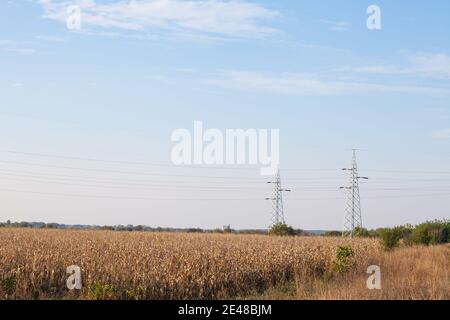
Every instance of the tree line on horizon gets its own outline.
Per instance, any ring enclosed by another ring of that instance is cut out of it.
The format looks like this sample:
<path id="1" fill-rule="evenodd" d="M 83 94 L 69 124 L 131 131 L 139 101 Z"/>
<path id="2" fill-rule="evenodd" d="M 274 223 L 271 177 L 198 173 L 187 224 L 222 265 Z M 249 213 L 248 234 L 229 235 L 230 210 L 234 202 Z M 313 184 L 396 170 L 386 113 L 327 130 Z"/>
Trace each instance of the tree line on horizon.
<path id="1" fill-rule="evenodd" d="M 275 224 L 268 229 L 260 229 L 238 230 L 232 229 L 230 225 L 214 229 L 188 228 L 174 228 L 152 227 L 141 225 L 134 226 L 130 225 L 103 226 L 95 225 L 70 225 L 55 223 L 33 222 L 12 222 L 8 220 L 5 222 L 0 222 L 0 228 L 26 228 L 49 229 L 99 230 L 120 231 L 162 232 L 212 233 L 233 234 L 255 234 L 277 236 L 315 236 L 336 237 L 343 236 L 341 231 L 310 232 L 300 229 L 296 229 L 284 223 Z M 450 242 L 450 220 L 440 220 L 428 221 L 414 226 L 410 224 L 402 225 L 390 228 L 379 228 L 375 229 L 355 228 L 353 233 L 355 237 L 370 238 L 379 238 L 386 250 L 391 250 L 400 245 L 400 243 L 407 245 L 412 245 L 416 244 L 429 245 L 448 243 Z"/>

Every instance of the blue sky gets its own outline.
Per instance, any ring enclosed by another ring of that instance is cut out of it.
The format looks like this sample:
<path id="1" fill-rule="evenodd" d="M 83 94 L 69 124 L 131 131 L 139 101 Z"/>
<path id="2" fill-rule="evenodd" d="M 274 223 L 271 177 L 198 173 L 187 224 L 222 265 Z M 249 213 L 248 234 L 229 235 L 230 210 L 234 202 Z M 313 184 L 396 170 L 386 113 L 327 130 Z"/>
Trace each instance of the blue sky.
<path id="1" fill-rule="evenodd" d="M 194 120 L 201 120 L 210 128 L 279 128 L 281 140 L 281 167 L 285 169 L 282 173 L 285 183 L 294 190 L 286 199 L 286 219 L 296 227 L 310 229 L 340 229 L 345 206 L 343 194 L 336 189 L 346 180 L 338 169 L 348 164 L 351 157 L 350 148 L 358 148 L 361 171 L 372 178 L 361 188 L 364 223 L 373 227 L 449 217 L 450 203 L 450 48 L 449 1 L 319 1 L 120 1 L 116 0 L 50 1 L 17 0 L 0 2 L 0 150 L 26 152 L 31 154 L 0 152 L 0 195 L 2 199 L 0 219 L 109 224 L 141 224 L 181 227 L 195 226 L 211 228 L 229 224 L 237 228 L 262 228 L 269 223 L 271 206 L 262 199 L 272 191 L 257 175 L 257 170 L 165 168 L 129 163 L 138 162 L 170 164 L 171 132 L 178 128 L 192 128 Z M 72 3 L 82 8 L 82 30 L 72 31 L 66 28 L 65 8 Z M 371 3 L 381 7 L 382 30 L 368 30 L 366 9 Z M 42 156 L 42 154 L 129 162 L 101 162 Z M 117 184 L 100 187 L 88 181 L 109 179 Z M 170 190 L 179 185 L 197 185 L 199 190 Z M 197 200 L 153 200 L 132 198 L 201 199 Z M 201 178 L 202 174 L 224 178 Z M 152 189 L 141 186 L 160 183 Z M 141 174 L 124 174 L 116 171 L 136 172 Z M 227 183 L 237 190 L 229 192 Z M 224 189 L 214 191 L 211 184 Z M 222 200 L 243 197 L 247 200 Z"/>

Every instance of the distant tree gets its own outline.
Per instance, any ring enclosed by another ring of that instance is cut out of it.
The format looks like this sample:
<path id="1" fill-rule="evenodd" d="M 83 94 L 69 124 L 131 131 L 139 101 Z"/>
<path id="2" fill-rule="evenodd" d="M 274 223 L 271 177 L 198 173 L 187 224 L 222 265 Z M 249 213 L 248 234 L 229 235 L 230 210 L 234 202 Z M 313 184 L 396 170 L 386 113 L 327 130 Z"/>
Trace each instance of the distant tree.
<path id="1" fill-rule="evenodd" d="M 223 228 L 223 232 L 226 233 L 231 233 L 233 232 L 233 228 L 232 230 L 231 225 L 224 225 Z"/>
<path id="2" fill-rule="evenodd" d="M 301 229 L 294 229 L 294 232 L 296 236 L 309 236 L 312 235 L 307 232 Z"/>
<path id="3" fill-rule="evenodd" d="M 398 246 L 399 242 L 403 235 L 401 227 L 397 227 L 393 228 L 387 228 L 380 230 L 380 237 L 385 250 L 391 250 Z"/>
<path id="4" fill-rule="evenodd" d="M 32 226 L 27 222 L 26 222 L 23 221 L 19 223 L 19 227 L 22 228 L 28 228 Z"/>
<path id="5" fill-rule="evenodd" d="M 274 224 L 269 230 L 269 235 L 280 236 L 294 236 L 296 235 L 296 231 L 290 226 L 284 223 L 276 223 L 278 224 Z"/>
<path id="6" fill-rule="evenodd" d="M 435 221 L 431 221 L 420 224 L 415 227 L 411 234 L 412 242 L 416 244 L 432 245 L 437 244 L 446 243 L 450 241 L 450 221 L 441 221 L 437 220 Z"/>
<path id="7" fill-rule="evenodd" d="M 408 245 L 408 246 L 413 244 L 412 237 L 412 233 L 414 229 L 414 227 L 408 224 L 405 225 L 396 227 L 398 232 L 401 234 L 401 239 L 404 245 Z"/>
<path id="8" fill-rule="evenodd" d="M 340 231 L 328 231 L 324 233 L 323 236 L 330 237 L 340 237 L 342 236 L 342 232 Z"/>
<path id="9" fill-rule="evenodd" d="M 125 226 L 121 225 L 118 225 L 113 228 L 117 231 L 124 231 L 125 230 Z"/>
<path id="10" fill-rule="evenodd" d="M 186 231 L 189 233 L 203 233 L 204 231 L 202 229 L 198 228 L 188 228 Z"/>

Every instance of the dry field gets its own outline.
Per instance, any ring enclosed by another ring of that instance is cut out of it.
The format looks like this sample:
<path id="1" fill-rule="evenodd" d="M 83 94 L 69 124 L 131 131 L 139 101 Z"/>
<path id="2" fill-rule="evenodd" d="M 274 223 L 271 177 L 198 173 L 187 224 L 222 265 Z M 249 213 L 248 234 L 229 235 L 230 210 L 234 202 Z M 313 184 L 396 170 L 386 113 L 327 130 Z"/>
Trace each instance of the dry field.
<path id="1" fill-rule="evenodd" d="M 399 249 L 393 253 L 383 253 L 377 240 L 312 237 L 285 238 L 250 235 L 191 234 L 95 231 L 16 229 L 0 229 L 0 299 L 219 299 L 257 297 L 277 299 L 334 298 L 381 298 L 365 288 L 366 277 L 365 270 L 370 264 L 380 264 L 388 280 L 390 275 L 407 276 L 390 285 L 405 287 L 404 291 L 393 294 L 385 298 L 429 298 L 433 299 L 449 298 L 449 247 Z M 82 290 L 68 290 L 66 286 L 66 268 L 71 265 L 79 265 L 82 273 Z M 348 262 L 349 269 L 336 274 L 335 268 L 337 246 L 352 246 L 353 254 Z M 417 273 L 422 280 L 420 293 L 408 286 L 417 285 Z M 276 291 L 282 285 L 295 289 L 290 291 Z"/>
<path id="2" fill-rule="evenodd" d="M 248 297 L 250 299 L 279 299 L 286 300 L 290 299 L 307 300 L 418 300 L 450 300 L 450 245 L 427 247 L 422 246 L 412 247 L 404 247 L 391 252 L 381 252 L 375 260 L 375 264 L 381 267 L 381 290 L 368 290 L 366 284 L 369 275 L 365 273 L 367 266 L 363 264 L 358 265 L 350 272 L 329 278 L 315 276 L 298 278 L 287 285 L 276 286 L 263 293 Z"/>
<path id="3" fill-rule="evenodd" d="M 336 281 L 326 286 L 318 286 L 314 292 L 306 292 L 307 297 L 299 291 L 297 298 L 326 299 L 411 299 L 419 300 L 422 299 L 431 299 L 435 300 L 446 299 L 450 299 L 450 246 L 437 246 L 435 247 L 418 247 L 404 248 L 396 251 L 385 253 L 381 255 L 379 264 L 382 272 L 382 290 L 367 290 L 366 283 L 367 276 L 363 272 L 359 272 L 352 277 L 349 281 Z"/>

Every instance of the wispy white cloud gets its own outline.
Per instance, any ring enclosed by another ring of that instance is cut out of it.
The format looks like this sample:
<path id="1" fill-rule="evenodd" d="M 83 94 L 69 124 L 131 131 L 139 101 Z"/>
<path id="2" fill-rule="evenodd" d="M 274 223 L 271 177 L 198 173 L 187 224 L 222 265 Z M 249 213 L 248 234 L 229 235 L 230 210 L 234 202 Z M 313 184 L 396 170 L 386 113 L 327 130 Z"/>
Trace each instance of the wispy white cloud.
<path id="1" fill-rule="evenodd" d="M 347 31 L 350 29 L 351 25 L 351 23 L 344 21 L 334 21 L 323 19 L 319 21 L 322 22 L 320 23 L 327 25 L 329 31 Z"/>
<path id="2" fill-rule="evenodd" d="M 13 40 L 1 39 L 0 40 L 0 46 L 15 44 L 15 42 Z"/>
<path id="3" fill-rule="evenodd" d="M 49 42 L 65 42 L 65 40 L 64 38 L 50 35 L 38 35 L 34 37 L 38 40 Z"/>
<path id="4" fill-rule="evenodd" d="M 405 65 L 372 65 L 353 68 L 353 70 L 357 72 L 392 75 L 414 75 L 439 78 L 450 78 L 450 56 L 442 53 L 437 54 L 433 53 L 421 53 L 408 56 Z"/>
<path id="5" fill-rule="evenodd" d="M 169 85 L 174 83 L 173 79 L 172 79 L 165 75 L 158 74 L 156 75 L 150 75 L 145 77 L 146 80 L 151 80 L 149 81 L 157 82 L 163 84 Z"/>
<path id="6" fill-rule="evenodd" d="M 431 137 L 435 139 L 450 139 L 450 128 L 446 128 L 444 129 L 438 130 L 431 133 Z"/>
<path id="7" fill-rule="evenodd" d="M 9 52 L 15 53 L 23 55 L 28 55 L 35 54 L 37 51 L 35 49 L 29 48 L 4 48 L 4 51 Z"/>
<path id="8" fill-rule="evenodd" d="M 412 66 L 410 70 L 412 73 L 416 73 L 433 76 L 435 75 L 439 76 L 450 77 L 450 56 L 445 54 L 431 54 L 418 54 L 411 57 L 410 59 Z"/>
<path id="9" fill-rule="evenodd" d="M 272 74 L 253 72 L 238 70 L 226 70 L 209 77 L 203 81 L 207 84 L 217 86 L 229 89 L 278 94 L 300 96 L 332 96 L 356 94 L 382 94 L 391 93 L 439 95 L 446 94 L 450 94 L 450 90 L 446 89 L 429 87 L 415 86 L 391 85 L 358 81 L 342 80 L 325 78 L 319 75 L 294 73 Z"/>
<path id="10" fill-rule="evenodd" d="M 242 1 L 233 0 L 229 1 L 223 0 L 141 0 L 121 1 L 117 0 L 106 2 L 101 2 L 97 0 L 82 0 L 66 1 L 38 0 L 44 9 L 44 17 L 66 23 L 66 10 L 69 5 L 76 5 L 80 6 L 82 13 L 81 19 L 82 23 L 82 28 L 91 27 L 106 29 L 116 29 L 130 31 L 162 30 L 172 32 L 180 32 L 185 31 L 235 37 L 263 37 L 276 32 L 274 28 L 266 26 L 263 22 L 278 15 L 278 13 L 261 5 L 241 0 Z"/>
<path id="11" fill-rule="evenodd" d="M 37 53 L 36 49 L 29 47 L 32 42 L 26 41 L 21 41 L 6 39 L 0 39 L 0 50 L 1 50 L 22 55 L 29 55 Z"/>

